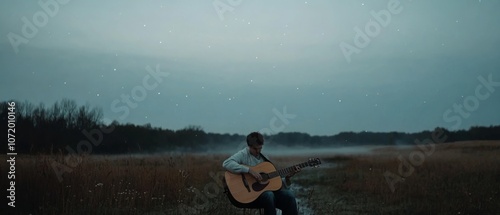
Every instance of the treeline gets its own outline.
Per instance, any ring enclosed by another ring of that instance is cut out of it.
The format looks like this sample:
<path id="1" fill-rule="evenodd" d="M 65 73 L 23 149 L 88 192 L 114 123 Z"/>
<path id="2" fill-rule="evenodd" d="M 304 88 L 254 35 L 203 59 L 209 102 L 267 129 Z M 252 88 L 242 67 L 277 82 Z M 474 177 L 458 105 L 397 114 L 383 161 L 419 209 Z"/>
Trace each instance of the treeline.
<path id="1" fill-rule="evenodd" d="M 61 153 L 65 154 L 77 150 L 88 151 L 95 154 L 154 153 L 158 152 L 179 150 L 184 151 L 205 151 L 223 148 L 234 148 L 245 141 L 245 135 L 229 134 L 207 133 L 199 126 L 189 126 L 183 129 L 175 130 L 153 127 L 149 124 L 144 125 L 122 124 L 115 121 L 110 124 L 104 124 L 102 120 L 103 115 L 102 109 L 86 105 L 78 106 L 74 100 L 63 99 L 50 106 L 46 106 L 42 103 L 35 105 L 29 102 L 16 102 L 13 111 L 16 115 L 15 132 L 15 152 L 23 154 L 50 153 Z M 424 131 L 416 133 L 388 132 L 344 132 L 334 135 L 316 136 L 298 132 L 283 132 L 273 135 L 265 134 L 266 144 L 272 145 L 295 146 L 308 146 L 315 147 L 322 146 L 389 145 L 413 144 L 415 140 L 422 141 L 432 138 L 433 132 L 437 131 L 441 132 L 445 142 L 449 142 L 465 140 L 500 140 L 500 126 L 490 126 L 488 127 L 473 127 L 467 130 L 449 131 L 443 128 L 437 128 L 433 131 Z M 3 134 L 8 130 L 9 102 L 0 102 L 0 128 Z M 2 138 L 1 154 L 7 152 L 8 148 L 7 138 Z"/>
<path id="2" fill-rule="evenodd" d="M 220 134 L 206 133 L 200 126 L 189 126 L 179 130 L 175 130 L 153 127 L 149 124 L 142 125 L 126 124 L 121 124 L 114 120 L 111 124 L 104 124 L 102 109 L 91 106 L 87 104 L 79 106 L 74 100 L 63 99 L 48 107 L 42 103 L 35 105 L 29 102 L 9 101 L 0 102 L 0 128 L 3 134 L 7 132 L 9 111 L 15 112 L 15 152 L 20 153 L 42 153 L 46 154 L 59 153 L 67 153 L 78 150 L 89 151 L 94 154 L 153 153 L 157 152 L 178 150 L 189 151 L 201 151 L 209 149 L 215 143 L 221 145 L 241 141 L 244 136 L 233 134 Z M 7 138 L 2 138 L 0 152 L 5 153 L 8 149 Z M 8 103 L 16 103 L 12 108 Z"/>
<path id="3" fill-rule="evenodd" d="M 472 140 L 500 140 L 500 125 L 498 126 L 475 126 L 465 130 L 450 131 L 444 128 L 437 127 L 433 130 L 429 130 L 415 133 L 393 132 L 341 132 L 335 135 L 328 136 L 312 136 L 306 133 L 296 132 L 279 133 L 275 135 L 270 136 L 273 142 L 288 146 L 299 146 L 303 145 L 312 146 L 331 146 L 376 145 L 407 145 L 420 143 L 430 141 L 438 143 Z"/>

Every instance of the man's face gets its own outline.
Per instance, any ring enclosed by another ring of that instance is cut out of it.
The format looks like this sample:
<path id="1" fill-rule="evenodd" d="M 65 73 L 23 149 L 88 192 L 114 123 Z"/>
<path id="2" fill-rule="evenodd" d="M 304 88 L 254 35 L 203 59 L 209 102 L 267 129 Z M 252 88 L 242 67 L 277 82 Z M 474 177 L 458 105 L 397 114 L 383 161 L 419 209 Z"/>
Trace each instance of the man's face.
<path id="1" fill-rule="evenodd" d="M 252 155 L 254 156 L 258 156 L 260 153 L 262 149 L 263 145 L 261 145 L 255 144 L 257 145 L 249 146 L 249 149 L 251 150 L 249 150 Z"/>

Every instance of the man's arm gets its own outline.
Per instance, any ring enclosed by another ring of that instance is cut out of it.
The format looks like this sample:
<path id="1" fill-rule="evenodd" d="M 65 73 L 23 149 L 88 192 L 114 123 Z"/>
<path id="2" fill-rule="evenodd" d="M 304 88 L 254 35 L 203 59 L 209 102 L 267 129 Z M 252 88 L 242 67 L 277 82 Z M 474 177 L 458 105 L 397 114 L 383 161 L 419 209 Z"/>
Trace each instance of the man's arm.
<path id="1" fill-rule="evenodd" d="M 244 156 L 242 152 L 241 151 L 233 155 L 224 161 L 222 165 L 223 167 L 224 168 L 229 171 L 235 173 L 248 173 L 249 171 L 249 167 L 239 164 L 243 162 L 243 158 Z"/>

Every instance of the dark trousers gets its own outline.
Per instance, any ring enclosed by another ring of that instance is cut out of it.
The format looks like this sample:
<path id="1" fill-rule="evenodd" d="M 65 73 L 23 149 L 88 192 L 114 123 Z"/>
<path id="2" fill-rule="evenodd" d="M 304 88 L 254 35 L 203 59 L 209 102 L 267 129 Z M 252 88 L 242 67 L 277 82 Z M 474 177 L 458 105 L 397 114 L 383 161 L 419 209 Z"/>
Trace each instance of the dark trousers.
<path id="1" fill-rule="evenodd" d="M 282 189 L 277 191 L 267 191 L 261 194 L 254 202 L 250 203 L 250 206 L 253 207 L 263 208 L 265 215 L 276 215 L 276 207 L 282 211 L 282 215 L 298 215 L 298 211 L 295 196 L 289 189 L 286 189 Z"/>

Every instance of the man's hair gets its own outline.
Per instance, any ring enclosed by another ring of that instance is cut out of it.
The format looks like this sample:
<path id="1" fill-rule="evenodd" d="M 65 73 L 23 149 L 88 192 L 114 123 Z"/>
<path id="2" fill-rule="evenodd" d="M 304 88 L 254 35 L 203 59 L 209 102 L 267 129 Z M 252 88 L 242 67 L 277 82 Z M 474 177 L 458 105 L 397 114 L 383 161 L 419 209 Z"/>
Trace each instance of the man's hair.
<path id="1" fill-rule="evenodd" d="M 247 136 L 246 141 L 248 146 L 261 145 L 265 144 L 264 143 L 264 140 L 263 135 L 257 132 L 253 132 L 248 135 Z"/>

